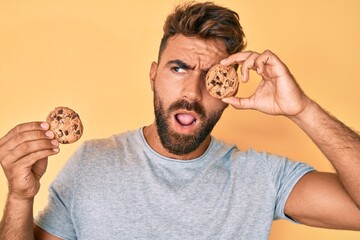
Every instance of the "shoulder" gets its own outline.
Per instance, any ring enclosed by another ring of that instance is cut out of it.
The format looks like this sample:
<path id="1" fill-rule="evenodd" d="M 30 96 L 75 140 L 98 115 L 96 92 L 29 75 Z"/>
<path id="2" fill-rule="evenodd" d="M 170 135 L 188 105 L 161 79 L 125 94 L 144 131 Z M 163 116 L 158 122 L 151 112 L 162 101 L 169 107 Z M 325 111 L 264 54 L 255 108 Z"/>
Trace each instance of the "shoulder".
<path id="1" fill-rule="evenodd" d="M 267 175 L 272 178 L 280 174 L 286 174 L 293 171 L 298 171 L 302 172 L 304 168 L 307 170 L 312 169 L 307 164 L 294 160 L 290 159 L 287 157 L 272 153 L 264 151 L 260 151 L 253 149 L 249 149 L 243 150 L 239 149 L 236 145 L 227 143 L 221 140 L 214 139 L 214 144 L 212 152 L 221 158 L 226 162 L 236 169 L 246 172 L 254 172 L 255 170 L 262 174 Z"/>
<path id="2" fill-rule="evenodd" d="M 104 152 L 116 150 L 120 148 L 131 144 L 140 141 L 139 132 L 138 128 L 137 130 L 133 130 L 113 135 L 107 138 L 89 140 L 84 142 L 80 148 L 82 151 L 87 152 L 93 152 L 91 153 L 99 152 L 104 153 Z"/>
<path id="3" fill-rule="evenodd" d="M 135 155 L 137 151 L 140 151 L 141 147 L 138 142 L 141 141 L 138 130 L 132 130 L 127 132 L 117 134 L 107 138 L 87 140 L 74 152 L 66 164 L 65 169 L 74 169 L 73 171 L 75 175 L 84 176 L 95 176 L 100 173 L 105 172 L 112 172 L 117 167 L 124 165 L 128 158 Z"/>
<path id="4" fill-rule="evenodd" d="M 124 156 L 135 151 L 139 151 L 141 138 L 138 130 L 133 130 L 117 134 L 116 134 L 107 138 L 97 139 L 88 140 L 81 144 L 79 148 L 74 152 L 69 161 L 76 165 L 80 165 L 83 167 L 86 165 L 92 165 L 94 164 L 99 165 L 120 159 Z"/>
<path id="5" fill-rule="evenodd" d="M 251 164 L 267 164 L 271 158 L 276 158 L 275 155 L 268 154 L 267 152 L 260 152 L 256 150 L 252 149 L 240 149 L 234 144 L 228 143 L 222 140 L 217 139 L 213 137 L 212 148 L 210 152 L 221 158 L 223 158 L 229 161 L 233 161 L 237 162 L 238 161 L 244 164 L 248 163 Z"/>

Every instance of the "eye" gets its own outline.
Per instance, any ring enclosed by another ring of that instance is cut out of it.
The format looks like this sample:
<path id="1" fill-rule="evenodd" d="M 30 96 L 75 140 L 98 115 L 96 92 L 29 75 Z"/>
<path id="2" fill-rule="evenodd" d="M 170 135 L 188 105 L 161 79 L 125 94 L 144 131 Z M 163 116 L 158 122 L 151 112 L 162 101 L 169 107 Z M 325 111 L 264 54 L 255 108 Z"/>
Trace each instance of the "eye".
<path id="1" fill-rule="evenodd" d="M 174 72 L 179 73 L 186 73 L 187 72 L 186 69 L 176 66 L 174 67 L 173 67 L 170 69 Z"/>

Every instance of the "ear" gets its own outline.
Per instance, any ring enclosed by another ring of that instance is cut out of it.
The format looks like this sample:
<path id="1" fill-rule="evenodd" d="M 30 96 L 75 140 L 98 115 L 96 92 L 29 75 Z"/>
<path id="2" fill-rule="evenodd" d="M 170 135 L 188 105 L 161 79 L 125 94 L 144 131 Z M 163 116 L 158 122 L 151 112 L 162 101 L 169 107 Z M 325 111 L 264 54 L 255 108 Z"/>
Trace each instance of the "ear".
<path id="1" fill-rule="evenodd" d="M 157 70 L 157 66 L 158 66 L 156 62 L 152 62 L 149 75 L 150 79 L 151 87 L 152 91 L 154 91 L 154 87 L 156 76 Z"/>

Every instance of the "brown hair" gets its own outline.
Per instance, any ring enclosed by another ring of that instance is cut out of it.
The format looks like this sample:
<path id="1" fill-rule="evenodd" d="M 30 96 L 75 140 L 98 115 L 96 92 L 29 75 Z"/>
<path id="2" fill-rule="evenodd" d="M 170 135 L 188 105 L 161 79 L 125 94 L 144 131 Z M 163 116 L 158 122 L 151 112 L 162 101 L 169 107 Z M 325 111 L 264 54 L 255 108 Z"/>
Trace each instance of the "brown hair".
<path id="1" fill-rule="evenodd" d="M 204 39 L 222 39 L 226 46 L 228 54 L 239 52 L 244 49 L 246 45 L 244 32 L 239 22 L 239 17 L 237 13 L 227 8 L 216 5 L 211 2 L 200 3 L 190 2 L 177 6 L 172 14 L 170 14 L 167 18 L 163 28 L 164 33 L 161 42 L 159 52 L 159 60 L 162 52 L 165 48 L 168 39 L 177 34 L 181 34 L 188 37 L 198 37 Z"/>

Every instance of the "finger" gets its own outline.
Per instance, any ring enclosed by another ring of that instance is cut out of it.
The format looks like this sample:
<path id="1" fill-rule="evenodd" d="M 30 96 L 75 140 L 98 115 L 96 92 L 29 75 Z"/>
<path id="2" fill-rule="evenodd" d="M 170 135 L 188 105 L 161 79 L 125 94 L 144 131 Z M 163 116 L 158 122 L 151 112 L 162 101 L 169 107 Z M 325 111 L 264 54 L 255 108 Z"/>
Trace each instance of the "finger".
<path id="1" fill-rule="evenodd" d="M 58 154 L 60 150 L 59 148 L 55 148 L 51 149 L 48 149 L 42 150 L 35 152 L 33 152 L 27 155 L 20 159 L 17 163 L 19 166 L 28 167 L 30 167 L 37 163 L 39 160 Z"/>
<path id="2" fill-rule="evenodd" d="M 6 142 L 0 147 L 0 161 L 5 156 L 15 149 L 20 145 L 26 142 L 29 142 L 44 139 L 54 139 L 54 133 L 50 130 L 44 131 L 46 130 L 35 130 L 37 131 L 32 131 L 20 132 L 19 134 L 15 135 Z"/>
<path id="3" fill-rule="evenodd" d="M 40 179 L 45 172 L 47 167 L 48 160 L 47 156 L 46 158 L 43 158 L 37 161 L 32 167 L 32 171 L 37 179 L 40 180 Z"/>
<path id="4" fill-rule="evenodd" d="M 32 141 L 28 141 L 21 144 L 11 151 L 9 151 L 7 155 L 0 159 L 2 165 L 4 166 L 8 166 L 15 163 L 21 159 L 22 158 L 32 153 L 34 153 L 42 150 L 46 150 L 48 149 L 56 151 L 59 145 L 58 141 L 54 139 L 53 140 L 49 139 L 42 139 L 40 140 Z"/>
<path id="5" fill-rule="evenodd" d="M 254 106 L 253 102 L 252 102 L 251 98 L 244 98 L 231 97 L 227 98 L 223 98 L 222 101 L 233 106 L 234 108 L 239 109 L 255 109 Z"/>
<path id="6" fill-rule="evenodd" d="M 268 66 L 277 66 L 277 70 L 276 73 L 279 74 L 289 72 L 286 66 L 278 57 L 278 56 L 273 53 L 269 50 L 265 50 L 262 54 L 259 55 L 255 62 L 256 70 L 259 75 L 263 75 L 265 71 L 265 68 L 268 64 Z"/>
<path id="7" fill-rule="evenodd" d="M 5 173 L 8 177 L 14 175 L 16 172 L 23 171 L 18 169 L 22 168 L 21 169 L 31 168 L 43 159 L 47 159 L 47 157 L 54 155 L 59 153 L 60 149 L 59 148 L 55 148 L 53 149 L 46 149 L 31 153 L 18 160 L 16 163 L 9 161 L 4 161 L 2 165 Z M 16 164 L 16 168 L 15 169 L 14 164 Z"/>
<path id="8" fill-rule="evenodd" d="M 274 60 L 280 62 L 280 61 L 276 55 L 270 51 L 269 50 L 265 50 L 262 54 L 260 54 L 258 58 L 256 60 L 255 64 L 257 73 L 260 75 L 263 74 L 265 66 L 269 64 L 270 65 L 274 64 Z"/>
<path id="9" fill-rule="evenodd" d="M 20 133 L 35 130 L 48 130 L 50 127 L 48 123 L 46 122 L 30 122 L 28 123 L 23 123 L 18 125 L 9 131 L 5 136 L 0 139 L 0 146 L 4 144 L 6 142 L 11 138 L 16 135 Z"/>
<path id="10" fill-rule="evenodd" d="M 38 140 L 43 139 L 52 139 L 55 137 L 54 133 L 50 130 L 44 131 L 46 130 L 36 130 L 32 131 L 22 132 L 16 135 L 9 139 L 7 143 L 3 144 L 3 148 L 10 151 L 17 147 L 19 145 L 25 142 Z"/>
<path id="11" fill-rule="evenodd" d="M 243 62 L 241 66 L 241 70 L 242 80 L 243 82 L 247 82 L 249 79 L 249 72 L 250 70 L 254 70 L 256 69 L 255 62 L 259 55 L 258 53 L 254 52 L 252 52 L 248 58 L 244 61 Z"/>
<path id="12" fill-rule="evenodd" d="M 31 169 L 36 168 L 36 164 L 37 166 L 40 160 L 41 163 L 43 159 L 46 159 L 50 156 L 57 154 L 59 152 L 59 148 L 58 150 L 45 149 L 47 150 L 43 150 L 36 152 L 32 153 L 26 156 L 17 162 L 15 164 L 6 162 L 6 163 L 2 165 L 4 172 L 6 176 L 9 181 L 15 176 L 17 176 L 22 173 L 28 174 L 31 170 Z"/>
<path id="13" fill-rule="evenodd" d="M 254 70 L 256 69 L 255 65 L 255 61 L 259 55 L 259 53 L 252 51 L 244 51 L 246 52 L 241 52 L 231 55 L 225 59 L 223 59 L 220 63 L 225 66 L 233 65 L 236 64 L 240 64 L 241 66 L 241 70 L 242 82 L 247 82 L 249 79 L 249 72 L 250 70 Z"/>
<path id="14" fill-rule="evenodd" d="M 244 51 L 246 52 L 241 52 L 233 54 L 224 59 L 220 61 L 220 65 L 221 64 L 225 66 L 233 65 L 238 63 L 240 64 L 248 58 L 253 52 L 251 51 Z"/>
<path id="15" fill-rule="evenodd" d="M 263 74 L 265 66 L 266 65 L 267 65 L 270 58 L 271 57 L 267 54 L 263 54 L 265 53 L 261 54 L 256 60 L 255 63 L 256 71 L 259 75 Z"/>

